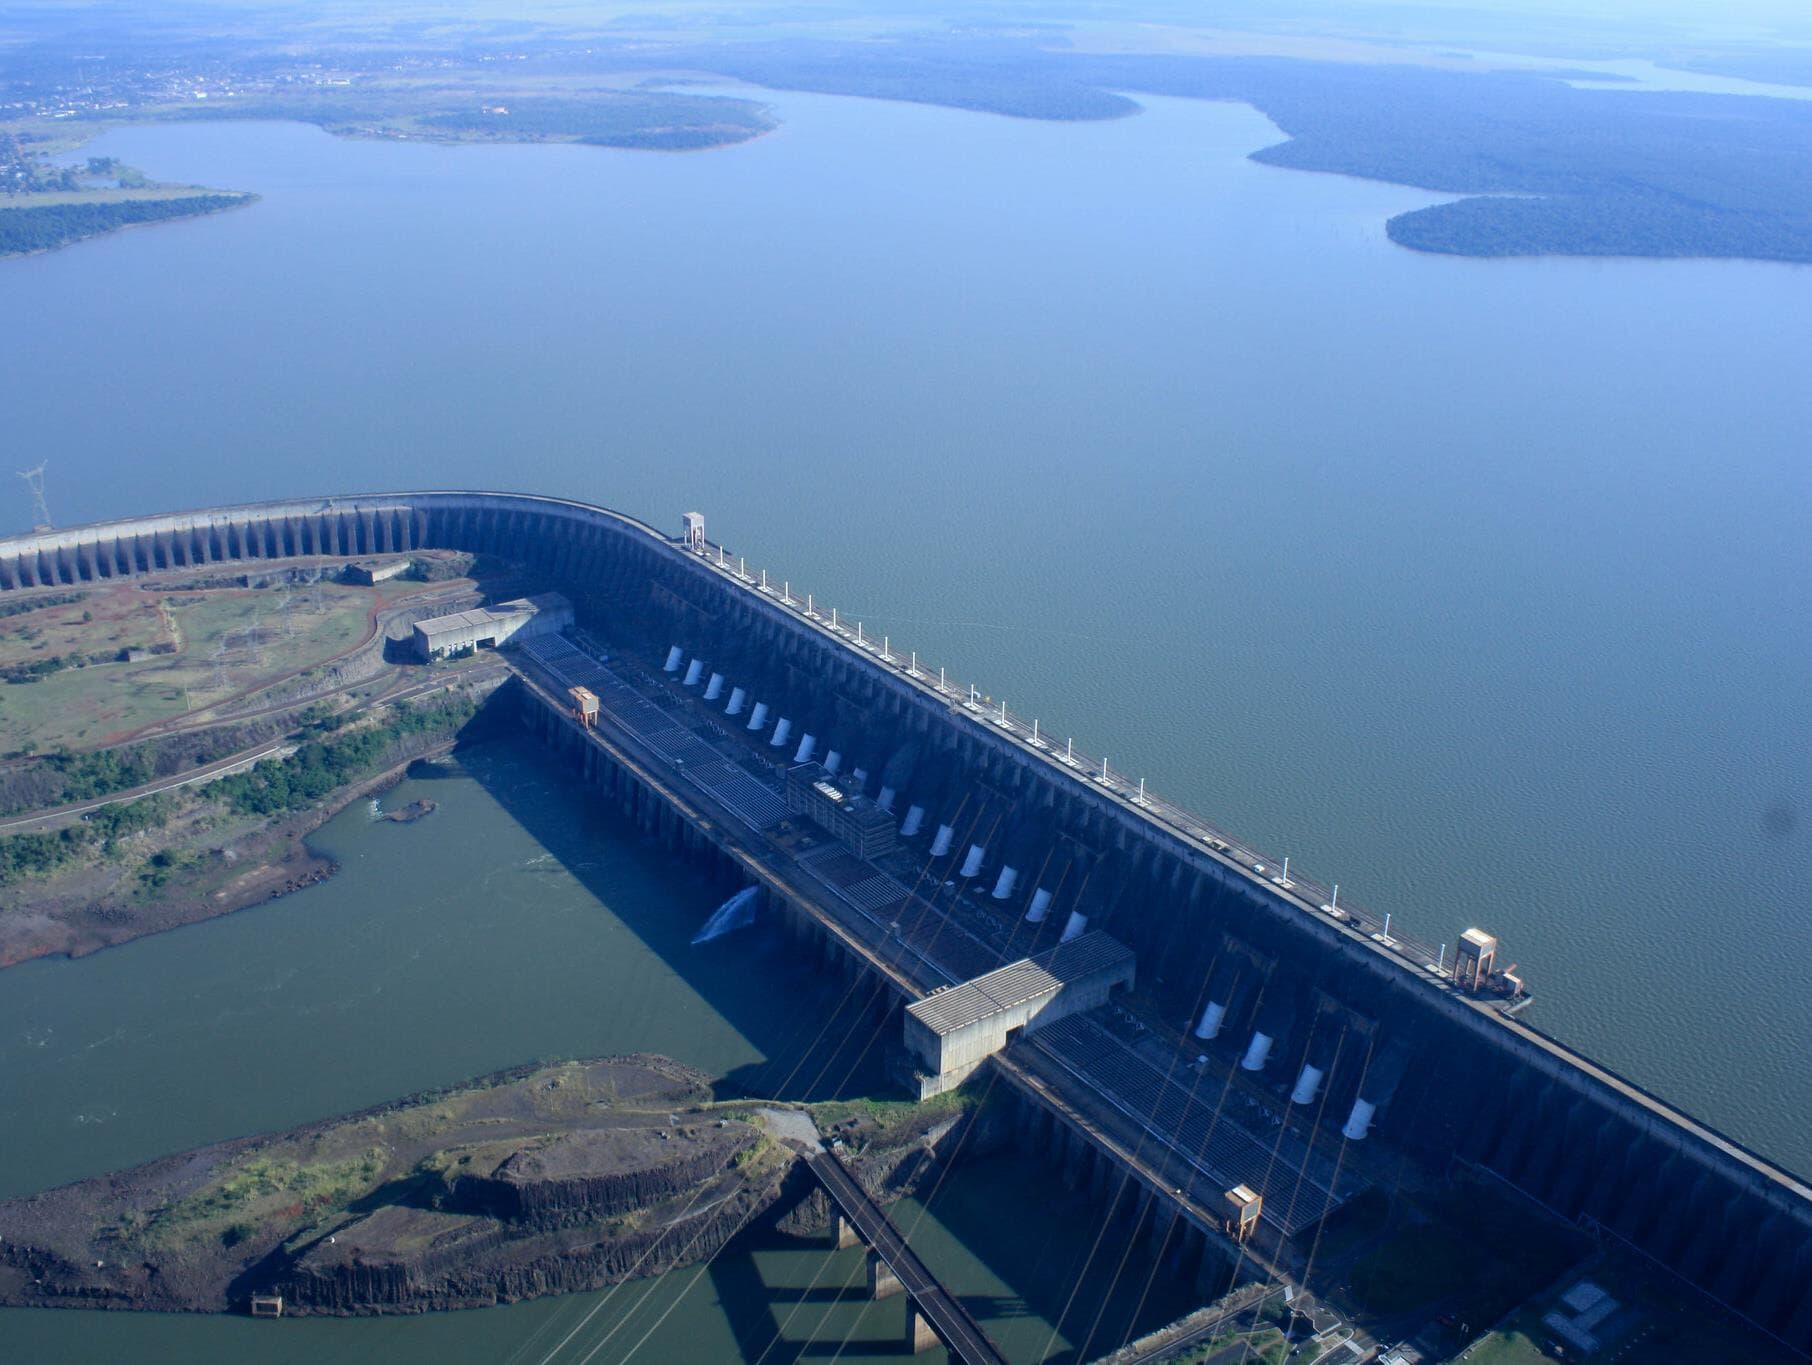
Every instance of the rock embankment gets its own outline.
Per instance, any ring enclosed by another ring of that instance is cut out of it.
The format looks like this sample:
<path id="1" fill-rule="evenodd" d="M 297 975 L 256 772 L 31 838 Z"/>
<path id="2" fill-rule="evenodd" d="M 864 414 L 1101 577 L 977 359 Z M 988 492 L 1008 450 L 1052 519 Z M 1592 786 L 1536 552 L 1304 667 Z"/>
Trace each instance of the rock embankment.
<path id="1" fill-rule="evenodd" d="M 680 1190 L 692 1188 L 732 1163 L 756 1138 L 747 1125 L 716 1121 L 724 1126 L 691 1124 L 664 1128 L 589 1129 L 562 1135 L 543 1144 L 515 1149 L 486 1174 L 462 1173 L 453 1180 L 447 1203 L 494 1218 L 554 1225 L 646 1208 Z M 480 1165 L 489 1164 L 481 1152 Z"/>
<path id="2" fill-rule="evenodd" d="M 706 1078 L 662 1057 L 638 1056 L 530 1068 L 280 1134 L 221 1144 L 0 1205 L 0 1303 L 200 1311 L 244 1311 L 253 1295 L 281 1294 L 286 1312 L 369 1313 L 472 1306 L 600 1286 L 700 1262 L 780 1200 L 795 1158 L 754 1124 L 715 1107 Z"/>
<path id="3" fill-rule="evenodd" d="M 437 803 L 431 799 L 420 798 L 396 810 L 384 812 L 379 818 L 385 821 L 396 823 L 414 823 L 437 809 Z"/>

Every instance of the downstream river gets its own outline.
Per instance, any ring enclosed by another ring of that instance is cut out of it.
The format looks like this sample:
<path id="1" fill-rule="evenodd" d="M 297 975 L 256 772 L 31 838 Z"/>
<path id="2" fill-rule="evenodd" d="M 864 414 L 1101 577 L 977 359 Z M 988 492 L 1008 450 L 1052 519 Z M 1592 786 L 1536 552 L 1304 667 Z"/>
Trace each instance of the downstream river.
<path id="1" fill-rule="evenodd" d="M 1812 475 L 1812 269 L 1742 262 L 1443 259 L 1391 246 L 1383 221 L 1433 195 L 1247 162 L 1278 131 L 1247 107 L 1150 99 L 1140 116 L 1097 125 L 1041 123 L 873 101 L 774 95 L 781 129 L 744 147 L 677 156 L 567 147 L 433 147 L 334 140 L 306 126 L 224 125 L 122 129 L 93 146 L 160 177 L 261 192 L 252 208 L 0 264 L 0 347 L 0 389 L 15 446 L 48 461 L 50 509 L 62 523 L 183 505 L 374 488 L 492 486 L 579 495 L 669 526 L 694 507 L 735 551 L 1045 724 L 1434 943 L 1477 923 L 1499 934 L 1539 997 L 1528 1018 L 1786 1165 L 1812 1172 L 1812 1004 L 1797 966 L 1812 953 Z M 379 1098 L 530 1055 L 668 1044 L 687 1061 L 726 1073 L 786 1050 L 736 1013 L 761 964 L 688 968 L 660 990 L 659 1020 L 584 984 L 568 932 L 655 951 L 586 901 L 538 925 L 547 950 L 509 933 L 492 886 L 534 855 L 495 811 L 500 847 L 409 911 L 403 869 L 348 877 L 289 906 L 84 961 L 0 974 L 0 1006 L 29 991 L 142 1006 L 187 1034 L 53 1082 L 93 1087 L 6 1123 L 15 1189 L 93 1173 L 123 1160 Z M 689 924 L 711 908 L 682 873 L 600 848 L 588 855 Z M 309 1024 L 267 1021 L 241 980 L 307 981 Z M 135 1090 L 159 1097 L 124 1148 L 72 1116 L 129 1109 Z M 303 1331 L 460 1333 L 474 1328 L 383 1324 Z M 339 923 L 270 948 L 265 925 Z M 386 937 L 407 913 L 447 930 Z"/>
<path id="2" fill-rule="evenodd" d="M 0 1196 L 24 1193 L 233 1135 L 282 1128 L 543 1057 L 656 1051 L 704 1069 L 731 1090 L 817 1099 L 883 1093 L 878 1041 L 844 990 L 760 924 L 694 948 L 690 942 L 726 890 L 641 839 L 528 740 L 481 744 L 439 779 L 408 781 L 384 799 L 392 807 L 429 795 L 440 808 L 416 825 L 376 821 L 365 802 L 330 821 L 316 842 L 343 866 L 332 883 L 261 907 L 74 961 L 38 961 L 0 974 L 0 1070 L 9 1087 L 0 1115 Z M 12 1360 L 318 1361 L 622 1361 L 770 1361 L 837 1352 L 851 1362 L 896 1358 L 905 1323 L 904 1299 L 867 1301 L 863 1251 L 775 1235 L 662 1279 L 499 1309 L 402 1318 L 257 1322 L 242 1318 L 0 1309 L 0 1335 Z M 1101 1216 L 1041 1165 L 985 1156 L 894 1212 L 911 1242 L 1016 1359 L 1086 1360 L 1119 1342 L 1129 1319 L 1154 1327 L 1186 1311 L 1189 1286 L 1155 1276 L 1150 1257 L 1094 1249 Z"/>

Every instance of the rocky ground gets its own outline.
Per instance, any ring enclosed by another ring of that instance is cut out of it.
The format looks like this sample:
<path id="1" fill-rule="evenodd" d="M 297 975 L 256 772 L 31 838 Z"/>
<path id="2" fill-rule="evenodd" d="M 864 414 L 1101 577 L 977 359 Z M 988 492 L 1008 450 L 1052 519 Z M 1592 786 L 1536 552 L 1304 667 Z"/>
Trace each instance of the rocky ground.
<path id="1" fill-rule="evenodd" d="M 1005 1119 L 963 1092 L 925 1105 L 868 1101 L 801 1108 L 715 1101 L 706 1077 L 665 1057 L 640 1055 L 531 1066 L 281 1133 L 226 1142 L 0 1204 L 0 1304 L 246 1313 L 254 1296 L 281 1295 L 284 1314 L 409 1312 L 475 1306 L 593 1288 L 704 1261 L 758 1219 L 804 1237 L 826 1231 L 830 1205 L 798 1157 L 818 1146 L 813 1118 L 859 1182 L 883 1203 L 923 1189 L 954 1161 L 980 1154 L 1006 1138 Z"/>
<path id="2" fill-rule="evenodd" d="M 276 1135 L 219 1144 L 0 1205 L 0 1303 L 200 1311 L 246 1311 L 252 1294 L 281 1294 L 285 1312 L 367 1313 L 471 1306 L 594 1287 L 697 1262 L 785 1195 L 795 1155 L 739 1110 L 715 1106 L 706 1078 L 663 1057 L 637 1056 L 535 1067 Z"/>

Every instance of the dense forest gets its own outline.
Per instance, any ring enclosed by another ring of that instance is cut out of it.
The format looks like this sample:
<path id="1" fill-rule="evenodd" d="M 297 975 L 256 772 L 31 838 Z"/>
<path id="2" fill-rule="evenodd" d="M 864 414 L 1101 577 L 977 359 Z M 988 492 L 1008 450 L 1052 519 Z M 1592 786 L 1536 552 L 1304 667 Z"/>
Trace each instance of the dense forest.
<path id="1" fill-rule="evenodd" d="M 1722 257 L 1804 262 L 1812 261 L 1812 214 L 1723 212 L 1660 195 L 1631 194 L 1566 197 L 1470 198 L 1417 210 L 1390 219 L 1386 228 L 1393 242 L 1420 250 L 1475 256 L 1582 254 L 1663 257 Z"/>
<path id="2" fill-rule="evenodd" d="M 1418 249 L 1476 255 L 1542 254 L 1720 256 L 1812 262 L 1812 102 L 1723 95 L 1581 89 L 1546 74 L 1457 72 L 1425 67 L 1313 62 L 1281 58 L 1087 54 L 1053 51 L 1024 42 L 909 39 L 863 45 L 858 55 L 835 43 L 721 44 L 661 56 L 772 87 L 907 100 L 1041 119 L 1095 119 L 1123 115 L 1137 108 L 1121 92 L 1246 102 L 1272 118 L 1286 138 L 1253 154 L 1254 160 L 1299 170 L 1341 173 L 1453 194 L 1494 196 L 1408 214 L 1391 225 L 1394 239 Z"/>
<path id="3" fill-rule="evenodd" d="M 144 199 L 40 205 L 0 208 L 0 257 L 51 249 L 125 227 L 216 212 L 245 204 L 256 196 L 241 194 L 201 194 L 168 199 Z"/>
<path id="4" fill-rule="evenodd" d="M 337 788 L 387 766 L 399 744 L 417 735 L 451 736 L 476 714 L 476 703 L 463 699 L 401 710 L 380 724 L 364 727 L 327 739 L 309 740 L 285 761 L 260 763 L 248 771 L 216 781 L 203 789 L 206 795 L 248 814 L 273 815 L 290 811 L 324 798 Z"/>
<path id="5" fill-rule="evenodd" d="M 484 134 L 512 140 L 568 140 L 593 145 L 656 150 L 693 150 L 744 141 L 772 128 L 772 122 L 753 101 L 663 93 L 593 92 L 582 98 L 512 98 L 506 103 L 419 115 L 418 125 L 466 134 Z"/>

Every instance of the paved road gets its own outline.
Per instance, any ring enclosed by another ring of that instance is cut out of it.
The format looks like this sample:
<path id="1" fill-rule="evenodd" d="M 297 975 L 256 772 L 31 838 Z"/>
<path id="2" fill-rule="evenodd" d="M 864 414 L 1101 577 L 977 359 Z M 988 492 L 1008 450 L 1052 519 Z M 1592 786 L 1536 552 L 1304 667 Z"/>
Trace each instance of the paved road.
<path id="1" fill-rule="evenodd" d="M 286 756 L 299 747 L 289 739 L 279 739 L 204 765 L 97 799 L 51 808 L 0 822 L 0 834 L 53 828 L 107 805 L 129 803 L 164 791 L 207 782 L 244 770 L 268 758 Z M 455 681 L 467 681 L 504 671 L 504 665 L 496 664 L 454 676 L 438 674 L 425 681 L 374 697 L 368 706 L 402 701 L 446 687 Z"/>
<path id="2" fill-rule="evenodd" d="M 20 832 L 35 828 L 51 828 L 111 804 L 126 804 L 160 792 L 211 781 L 245 769 L 264 759 L 293 752 L 296 746 L 287 740 L 279 740 L 172 776 L 97 799 L 48 809 L 29 815 L 0 822 L 0 833 Z"/>
<path id="3" fill-rule="evenodd" d="M 920 1312 L 929 1320 L 952 1358 L 970 1365 L 1006 1365 L 1006 1357 L 999 1351 L 964 1307 L 934 1277 L 883 1212 L 856 1183 L 833 1152 L 822 1151 L 807 1158 L 807 1164 L 868 1246 L 875 1251 L 894 1273 Z"/>

